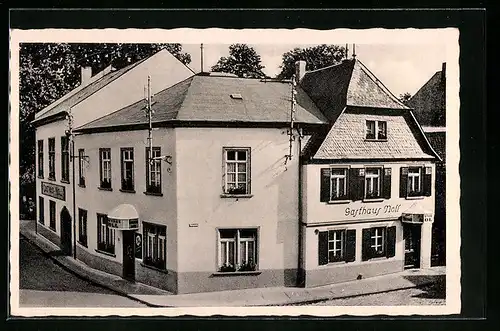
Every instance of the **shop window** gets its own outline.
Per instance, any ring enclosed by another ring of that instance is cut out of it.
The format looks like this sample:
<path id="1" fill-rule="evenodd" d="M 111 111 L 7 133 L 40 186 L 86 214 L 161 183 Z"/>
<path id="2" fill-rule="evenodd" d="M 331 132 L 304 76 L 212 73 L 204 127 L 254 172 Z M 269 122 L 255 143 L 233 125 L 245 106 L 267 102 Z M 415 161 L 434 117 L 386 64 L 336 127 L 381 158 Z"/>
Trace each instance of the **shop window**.
<path id="1" fill-rule="evenodd" d="M 158 269 L 165 270 L 166 268 L 166 226 L 162 226 L 145 222 L 143 222 L 143 237 L 145 242 L 144 249 L 143 263 L 146 265 L 151 266 Z"/>
<path id="2" fill-rule="evenodd" d="M 97 214 L 97 222 L 98 230 L 97 228 L 98 235 L 97 250 L 104 252 L 111 254 L 115 254 L 115 229 L 109 227 L 107 215 L 103 214 Z"/>
<path id="3" fill-rule="evenodd" d="M 320 231 L 318 234 L 318 261 L 319 265 L 324 265 L 337 262 L 351 262 L 355 261 L 356 237 L 356 230 L 348 230 L 342 229 L 340 230 L 336 230 Z"/>
<path id="4" fill-rule="evenodd" d="M 431 195 L 432 179 L 432 167 L 402 167 L 400 170 L 400 197 L 404 198 L 411 197 L 418 197 L 429 196 Z"/>
<path id="5" fill-rule="evenodd" d="M 79 208 L 78 210 L 78 214 L 79 224 L 78 222 L 79 243 L 86 247 L 87 247 L 87 211 L 83 209 Z"/>
<path id="6" fill-rule="evenodd" d="M 45 224 L 44 218 L 45 214 L 44 203 L 44 198 L 40 196 L 39 197 L 39 219 L 38 217 L 40 225 L 41 224 Z"/>
<path id="7" fill-rule="evenodd" d="M 56 231 L 56 202 L 52 200 L 49 200 L 49 227 L 54 231 Z"/>
<path id="8" fill-rule="evenodd" d="M 49 164 L 49 171 L 48 178 L 52 180 L 56 180 L 55 173 L 55 138 L 49 138 L 48 140 L 48 144 Z"/>
<path id="9" fill-rule="evenodd" d="M 44 157 L 43 140 L 38 140 L 38 176 L 39 178 L 43 178 L 44 176 Z"/>
<path id="10" fill-rule="evenodd" d="M 86 174 L 85 173 L 85 153 L 84 149 L 79 149 L 78 151 L 79 171 L 79 186 L 84 187 L 85 187 Z"/>
<path id="11" fill-rule="evenodd" d="M 121 148 L 121 190 L 130 192 L 134 192 L 134 152 L 133 148 Z"/>
<path id="12" fill-rule="evenodd" d="M 221 229 L 218 231 L 219 237 L 218 241 L 219 251 L 219 262 L 218 264 L 219 272 L 232 272 L 257 271 L 257 229 Z"/>
<path id="13" fill-rule="evenodd" d="M 384 257 L 389 258 L 395 256 L 396 234 L 396 226 L 391 227 L 376 227 L 365 229 L 364 228 L 362 233 L 363 239 L 362 255 L 363 262 L 373 258 L 377 258 Z"/>
<path id="14" fill-rule="evenodd" d="M 250 194 L 250 148 L 239 148 L 235 149 L 231 148 L 224 148 L 224 175 L 223 173 L 224 181 L 223 190 L 225 194 L 232 194 L 239 195 Z"/>
<path id="15" fill-rule="evenodd" d="M 61 181 L 68 182 L 69 182 L 69 138 L 65 136 L 64 136 L 62 137 L 61 138 Z"/>
<path id="16" fill-rule="evenodd" d="M 112 188 L 111 181 L 111 149 L 107 148 L 100 148 L 99 150 L 100 168 L 100 188 L 105 189 L 110 189 Z"/>
<path id="17" fill-rule="evenodd" d="M 146 149 L 146 193 L 161 194 L 161 158 L 160 160 L 161 152 L 161 147 L 153 147 L 152 152 L 152 160 L 149 160 L 149 146 Z"/>
<path id="18" fill-rule="evenodd" d="M 367 140 L 387 140 L 387 122 L 383 121 L 367 120 L 366 123 L 366 136 L 365 136 Z"/>

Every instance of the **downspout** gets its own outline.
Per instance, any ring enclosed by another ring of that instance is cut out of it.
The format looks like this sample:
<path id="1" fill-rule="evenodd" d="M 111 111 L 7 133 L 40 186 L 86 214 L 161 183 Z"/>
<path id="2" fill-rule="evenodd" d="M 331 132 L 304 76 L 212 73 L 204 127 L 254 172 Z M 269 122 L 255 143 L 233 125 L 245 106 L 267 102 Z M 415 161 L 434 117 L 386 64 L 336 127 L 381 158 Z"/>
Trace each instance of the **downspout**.
<path id="1" fill-rule="evenodd" d="M 302 219 L 303 215 L 302 196 L 302 183 L 303 171 L 302 167 L 301 138 L 300 128 L 298 128 L 298 183 L 298 258 L 297 281 L 297 287 L 303 287 L 305 283 L 304 277 L 303 258 L 303 238 Z"/>

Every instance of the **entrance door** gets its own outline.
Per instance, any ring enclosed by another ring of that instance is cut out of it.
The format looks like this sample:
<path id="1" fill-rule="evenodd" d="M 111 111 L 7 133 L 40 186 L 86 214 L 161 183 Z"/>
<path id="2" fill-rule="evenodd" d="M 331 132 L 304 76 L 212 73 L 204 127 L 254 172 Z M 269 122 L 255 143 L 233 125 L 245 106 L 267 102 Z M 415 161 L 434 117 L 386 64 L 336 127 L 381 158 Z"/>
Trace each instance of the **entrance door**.
<path id="1" fill-rule="evenodd" d="M 70 214 L 67 208 L 64 206 L 60 214 L 60 218 L 61 240 L 61 249 L 64 255 L 71 256 L 72 254 L 72 219 Z"/>
<path id="2" fill-rule="evenodd" d="M 135 281 L 135 235 L 134 236 L 135 231 L 123 231 L 123 278 L 131 281 Z"/>
<path id="3" fill-rule="evenodd" d="M 421 229 L 421 225 L 409 224 L 404 224 L 403 229 L 404 234 L 405 254 L 405 268 L 420 268 L 420 249 Z"/>

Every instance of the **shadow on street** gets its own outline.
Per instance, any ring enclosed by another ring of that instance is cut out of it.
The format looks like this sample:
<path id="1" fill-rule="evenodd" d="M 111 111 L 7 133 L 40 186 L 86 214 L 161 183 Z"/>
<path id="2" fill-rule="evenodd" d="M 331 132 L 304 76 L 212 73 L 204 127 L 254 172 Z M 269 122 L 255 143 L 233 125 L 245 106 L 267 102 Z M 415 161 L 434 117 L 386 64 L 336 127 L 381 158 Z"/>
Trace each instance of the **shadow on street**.
<path id="1" fill-rule="evenodd" d="M 415 284 L 419 290 L 424 292 L 418 294 L 412 296 L 416 298 L 431 299 L 446 299 L 446 275 L 414 275 L 416 276 L 411 275 L 405 276 L 405 278 Z M 419 285 L 428 281 L 432 281 L 432 284 L 426 285 Z"/>

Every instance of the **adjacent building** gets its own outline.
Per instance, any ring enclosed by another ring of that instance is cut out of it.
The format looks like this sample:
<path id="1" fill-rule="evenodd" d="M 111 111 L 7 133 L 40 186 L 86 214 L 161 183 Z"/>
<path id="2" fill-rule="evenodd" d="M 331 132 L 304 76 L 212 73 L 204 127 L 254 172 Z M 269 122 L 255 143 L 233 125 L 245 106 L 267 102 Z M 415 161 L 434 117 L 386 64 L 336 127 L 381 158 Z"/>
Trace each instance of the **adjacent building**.
<path id="1" fill-rule="evenodd" d="M 295 81 L 247 79 L 212 73 L 193 74 L 166 54 L 153 66 L 159 53 L 142 62 L 144 71 L 138 73 L 141 63 L 122 69 L 137 78 L 116 85 L 116 90 L 95 87 L 95 93 L 103 93 L 102 98 L 83 104 L 82 88 L 66 99 L 81 102 L 68 101 L 76 128 L 73 132 L 75 172 L 73 176 L 37 183 L 39 232 L 91 267 L 177 293 L 187 293 L 273 286 L 316 286 L 401 271 L 405 266 L 429 268 L 434 207 L 435 163 L 439 158 L 431 147 L 410 109 L 397 100 L 359 60 L 351 59 L 330 67 L 306 73 L 304 62 L 298 62 Z M 60 162 L 62 171 L 67 168 L 65 120 L 47 120 L 43 110 L 36 118 L 40 160 L 38 170 L 43 175 Z M 143 90 L 148 74 L 155 87 L 150 127 Z M 111 79 L 121 71 L 110 71 L 87 86 Z"/>

